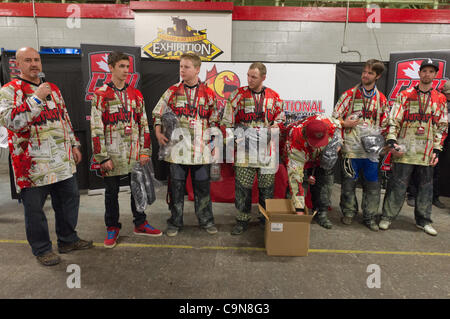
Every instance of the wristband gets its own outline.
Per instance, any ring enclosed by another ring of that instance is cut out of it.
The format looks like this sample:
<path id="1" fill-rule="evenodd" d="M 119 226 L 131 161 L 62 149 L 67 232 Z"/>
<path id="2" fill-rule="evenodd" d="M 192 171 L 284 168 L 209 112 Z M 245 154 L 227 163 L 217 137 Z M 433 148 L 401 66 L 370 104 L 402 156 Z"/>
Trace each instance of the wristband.
<path id="1" fill-rule="evenodd" d="M 35 102 L 39 105 L 42 103 L 40 99 L 37 97 L 33 95 L 32 97 Z"/>

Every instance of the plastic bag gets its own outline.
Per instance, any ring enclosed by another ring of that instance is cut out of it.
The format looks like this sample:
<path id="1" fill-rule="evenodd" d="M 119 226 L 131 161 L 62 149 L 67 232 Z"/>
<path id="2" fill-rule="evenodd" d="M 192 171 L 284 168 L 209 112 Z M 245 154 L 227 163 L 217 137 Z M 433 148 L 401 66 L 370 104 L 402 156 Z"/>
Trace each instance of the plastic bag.
<path id="1" fill-rule="evenodd" d="M 171 141 L 173 131 L 180 126 L 178 117 L 175 115 L 170 107 L 166 107 L 162 115 L 161 120 L 162 133 L 169 139 L 168 144 L 160 146 L 158 156 L 159 160 L 164 160 L 170 153 L 172 149 L 173 145 L 175 145 L 177 141 Z"/>
<path id="2" fill-rule="evenodd" d="M 335 134 L 332 139 L 324 149 L 321 156 L 320 163 L 320 167 L 327 170 L 332 169 L 335 165 L 338 159 L 338 148 L 342 146 L 341 140 L 337 134 Z"/>
<path id="3" fill-rule="evenodd" d="M 155 188 L 160 184 L 155 180 L 151 160 L 144 165 L 141 165 L 138 161 L 134 165 L 131 174 L 131 180 L 130 184 L 131 191 L 135 201 L 137 211 L 141 212 L 145 211 L 146 207 L 152 204 L 156 199 Z"/>
<path id="4" fill-rule="evenodd" d="M 369 160 L 374 162 L 378 162 L 380 154 L 383 150 L 385 145 L 385 138 L 381 134 L 381 129 L 379 128 L 367 125 L 368 126 L 360 126 L 359 131 L 361 142 L 365 151 L 368 155 Z"/>

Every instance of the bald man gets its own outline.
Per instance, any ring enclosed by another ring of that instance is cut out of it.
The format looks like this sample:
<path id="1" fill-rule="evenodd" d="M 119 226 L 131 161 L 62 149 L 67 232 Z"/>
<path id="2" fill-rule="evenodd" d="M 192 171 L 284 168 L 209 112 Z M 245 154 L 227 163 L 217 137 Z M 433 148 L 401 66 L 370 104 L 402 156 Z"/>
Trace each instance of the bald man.
<path id="1" fill-rule="evenodd" d="M 61 92 L 56 85 L 48 82 L 42 84 L 39 77 L 42 67 L 39 53 L 34 48 L 26 47 L 18 50 L 16 54 L 16 64 L 20 71 L 19 77 L 4 85 L 0 90 L 0 124 L 8 128 L 8 139 L 16 187 L 24 206 L 26 235 L 33 253 L 41 264 L 48 266 L 55 265 L 60 262 L 60 257 L 53 252 L 49 234 L 47 221 L 43 209 L 47 196 L 51 195 L 51 203 L 55 213 L 55 223 L 58 242 L 58 249 L 60 253 L 66 253 L 73 250 L 92 248 L 92 241 L 84 241 L 79 238 L 75 229 L 77 224 L 79 204 L 79 194 L 77 181 L 74 175 L 76 171 L 76 166 L 81 160 L 80 144 L 74 133 Z"/>

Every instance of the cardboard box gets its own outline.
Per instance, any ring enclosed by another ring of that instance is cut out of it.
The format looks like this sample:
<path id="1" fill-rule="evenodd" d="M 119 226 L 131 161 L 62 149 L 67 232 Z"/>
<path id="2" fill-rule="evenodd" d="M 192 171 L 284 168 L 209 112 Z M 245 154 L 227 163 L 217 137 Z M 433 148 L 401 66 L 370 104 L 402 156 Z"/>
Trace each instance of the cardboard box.
<path id="1" fill-rule="evenodd" d="M 265 245 L 267 254 L 271 256 L 308 256 L 310 232 L 310 225 L 314 214 L 309 215 L 306 207 L 305 215 L 296 215 L 294 207 L 290 199 L 266 199 L 266 209 L 259 205 L 259 209 L 266 219 L 265 232 Z"/>

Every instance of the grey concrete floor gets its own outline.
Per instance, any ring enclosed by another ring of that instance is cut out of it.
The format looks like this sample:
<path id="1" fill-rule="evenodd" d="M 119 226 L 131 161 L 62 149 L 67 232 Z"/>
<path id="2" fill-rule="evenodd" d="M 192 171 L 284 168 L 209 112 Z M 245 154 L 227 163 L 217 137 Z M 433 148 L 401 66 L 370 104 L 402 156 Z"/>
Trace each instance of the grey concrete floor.
<path id="1" fill-rule="evenodd" d="M 399 217 L 388 231 L 372 232 L 362 225 L 360 214 L 350 227 L 340 223 L 339 201 L 340 187 L 337 183 L 333 190 L 333 209 L 329 215 L 334 225 L 332 230 L 326 230 L 314 223 L 311 225 L 310 252 L 308 257 L 270 257 L 265 254 L 263 230 L 255 221 L 249 231 L 241 236 L 230 236 L 235 210 L 233 204 L 212 203 L 219 234 L 210 235 L 198 228 L 192 201 L 185 203 L 185 228 L 174 238 L 166 237 L 150 238 L 133 235 L 132 215 L 129 206 L 129 193 L 120 192 L 121 220 L 123 225 L 118 246 L 113 249 L 105 249 L 102 244 L 106 234 L 103 217 L 103 196 L 82 194 L 77 231 L 81 238 L 94 240 L 94 249 L 61 255 L 63 262 L 55 267 L 42 267 L 35 259 L 26 240 L 22 205 L 11 199 L 7 166 L 0 163 L 0 298 L 74 298 L 78 299 L 109 298 L 261 298 L 277 299 L 296 298 L 450 298 L 450 198 L 441 198 L 449 209 L 433 208 L 434 227 L 440 232 L 437 237 L 430 236 L 415 227 L 412 209 L 405 204 Z M 158 201 L 146 210 L 149 222 L 164 231 L 169 212 L 164 200 L 164 190 L 157 191 Z M 67 282 L 72 273 L 67 271 L 71 263 L 80 266 L 80 288 L 68 288 Z M 368 265 L 379 265 L 381 288 L 369 288 L 367 282 L 372 273 L 368 271 Z M 45 206 L 55 250 L 54 215 L 48 200 Z M 256 217 L 257 206 L 252 209 Z"/>

